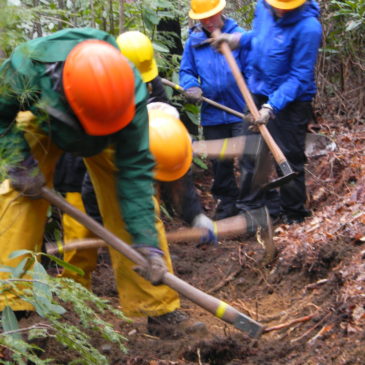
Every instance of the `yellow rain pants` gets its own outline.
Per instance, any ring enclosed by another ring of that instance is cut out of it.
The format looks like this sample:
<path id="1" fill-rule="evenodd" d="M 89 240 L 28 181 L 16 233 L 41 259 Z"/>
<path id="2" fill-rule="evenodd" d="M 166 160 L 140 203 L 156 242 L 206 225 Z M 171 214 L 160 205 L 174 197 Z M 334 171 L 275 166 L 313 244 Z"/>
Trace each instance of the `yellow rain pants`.
<path id="1" fill-rule="evenodd" d="M 91 288 L 91 279 L 92 271 L 96 268 L 97 262 L 97 249 L 88 249 L 86 250 L 74 250 L 65 252 L 63 259 L 67 262 L 82 269 L 84 272 L 83 276 L 69 270 L 64 270 L 60 276 L 71 278 L 90 290 Z M 65 245 L 73 241 L 91 238 L 95 238 L 96 236 L 80 223 L 65 213 L 62 218 L 63 232 L 64 232 L 63 237 Z M 85 212 L 84 206 L 82 200 L 81 194 L 77 192 L 67 192 L 65 198 L 70 204 L 82 211 Z"/>
<path id="2" fill-rule="evenodd" d="M 32 200 L 22 196 L 10 186 L 7 179 L 0 187 L 0 265 L 7 265 L 15 267 L 20 262 L 21 258 L 9 260 L 8 256 L 13 251 L 21 249 L 40 250 L 45 226 L 48 204 L 44 199 Z M 175 291 L 164 285 L 154 286 L 142 278 L 132 270 L 133 263 L 115 250 L 110 248 L 110 253 L 122 310 L 127 316 L 157 316 L 173 311 L 180 306 L 179 296 Z M 131 244 L 132 240 L 125 227 L 121 214 L 117 197 L 115 175 L 116 168 L 112 160 L 113 152 L 110 148 L 95 156 L 84 159 L 86 165 L 92 180 L 105 227 L 124 241 Z M 32 123 L 28 123 L 25 131 L 25 135 L 34 157 L 39 163 L 40 168 L 46 179 L 47 185 L 51 186 L 52 179 L 55 166 L 62 152 L 52 142 L 50 138 L 41 131 L 36 129 Z M 10 305 L 15 310 L 32 310 L 32 306 L 9 294 L 2 293 L 0 297 L 0 311 L 6 305 Z M 156 228 L 158 232 L 160 247 L 164 252 L 167 266 L 172 272 L 172 266 L 163 225 L 156 210 Z M 8 278 L 6 273 L 0 273 L 0 279 Z"/>

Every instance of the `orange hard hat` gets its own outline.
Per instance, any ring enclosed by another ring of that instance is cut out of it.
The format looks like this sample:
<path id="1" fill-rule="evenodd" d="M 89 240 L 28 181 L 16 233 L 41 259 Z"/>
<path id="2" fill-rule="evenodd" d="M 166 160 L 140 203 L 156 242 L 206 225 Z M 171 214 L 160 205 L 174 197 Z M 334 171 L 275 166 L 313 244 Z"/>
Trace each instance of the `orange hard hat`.
<path id="1" fill-rule="evenodd" d="M 63 87 L 67 100 L 88 135 L 107 135 L 119 131 L 131 122 L 135 114 L 134 77 L 134 73 L 127 59 L 117 49 L 107 42 L 93 39 L 84 41 L 73 48 L 66 59 L 63 72 Z"/>
<path id="2" fill-rule="evenodd" d="M 149 128 L 150 150 L 156 161 L 155 172 L 155 179 L 162 181 L 173 181 L 178 179 L 184 175 L 188 170 L 192 162 L 192 146 L 190 137 L 187 130 L 182 122 L 174 116 L 160 110 L 148 110 L 149 120 Z"/>

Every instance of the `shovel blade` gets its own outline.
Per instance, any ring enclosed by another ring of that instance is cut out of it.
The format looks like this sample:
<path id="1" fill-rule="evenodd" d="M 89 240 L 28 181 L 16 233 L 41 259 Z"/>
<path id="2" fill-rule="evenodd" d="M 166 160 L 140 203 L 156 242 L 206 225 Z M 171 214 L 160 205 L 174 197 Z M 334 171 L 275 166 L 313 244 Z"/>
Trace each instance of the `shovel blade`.
<path id="1" fill-rule="evenodd" d="M 287 183 L 295 177 L 296 173 L 294 172 L 293 172 L 289 174 L 281 177 L 270 182 L 264 185 L 263 185 L 261 189 L 266 190 L 268 190 L 276 188 L 281 186 Z"/>

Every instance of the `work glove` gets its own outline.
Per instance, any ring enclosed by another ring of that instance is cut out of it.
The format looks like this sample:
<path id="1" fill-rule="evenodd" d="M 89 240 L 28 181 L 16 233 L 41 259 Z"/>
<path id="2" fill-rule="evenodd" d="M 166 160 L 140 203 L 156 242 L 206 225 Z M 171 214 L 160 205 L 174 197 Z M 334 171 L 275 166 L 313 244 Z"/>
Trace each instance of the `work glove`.
<path id="1" fill-rule="evenodd" d="M 153 285 L 157 285 L 161 284 L 163 276 L 167 272 L 167 268 L 163 259 L 163 252 L 159 249 L 155 247 L 137 245 L 131 246 L 144 257 L 147 261 L 147 265 L 145 266 L 140 265 L 133 268 L 136 272 L 148 281 L 150 281 Z"/>
<path id="2" fill-rule="evenodd" d="M 40 197 L 41 192 L 41 188 L 45 185 L 45 180 L 44 176 L 40 170 L 36 161 L 31 156 L 19 164 L 8 169 L 8 175 L 12 185 L 15 190 L 20 191 L 23 195 L 28 197 L 32 199 L 36 199 Z"/>
<path id="3" fill-rule="evenodd" d="M 215 232 L 215 225 L 213 221 L 204 214 L 202 213 L 195 217 L 192 223 L 192 227 L 197 228 L 202 228 L 207 230 L 207 234 L 202 237 L 201 238 L 198 247 L 209 245 L 217 245 L 218 243 L 218 239 Z"/>
<path id="4" fill-rule="evenodd" d="M 263 104 L 259 112 L 260 115 L 258 119 L 254 119 L 252 115 L 250 114 L 247 119 L 247 120 L 253 125 L 248 128 L 253 131 L 258 131 L 258 125 L 266 125 L 270 121 L 269 120 L 274 118 L 274 114 L 272 106 L 269 104 Z"/>
<path id="5" fill-rule="evenodd" d="M 188 102 L 193 103 L 197 103 L 201 102 L 202 95 L 202 91 L 200 87 L 198 87 L 194 86 L 194 87 L 189 88 L 186 90 L 185 90 L 184 94 Z"/>
<path id="6" fill-rule="evenodd" d="M 237 49 L 240 43 L 240 40 L 242 36 L 242 33 L 237 32 L 230 34 L 226 33 L 222 33 L 218 36 L 210 40 L 210 44 L 215 48 L 219 50 L 222 43 L 226 42 L 229 46 L 231 50 Z"/>

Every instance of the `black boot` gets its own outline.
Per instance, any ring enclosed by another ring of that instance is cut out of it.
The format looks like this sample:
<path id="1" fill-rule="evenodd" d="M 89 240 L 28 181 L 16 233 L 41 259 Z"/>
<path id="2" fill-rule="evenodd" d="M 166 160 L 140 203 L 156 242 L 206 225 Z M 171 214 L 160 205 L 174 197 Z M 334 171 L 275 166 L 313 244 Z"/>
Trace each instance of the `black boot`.
<path id="1" fill-rule="evenodd" d="M 147 323 L 147 327 L 148 333 L 154 336 L 165 338 L 169 337 L 170 338 L 176 338 L 181 336 L 182 332 L 181 324 L 189 318 L 188 314 L 179 310 L 175 310 L 175 311 L 167 313 L 163 315 L 151 317 L 148 317 Z"/>

